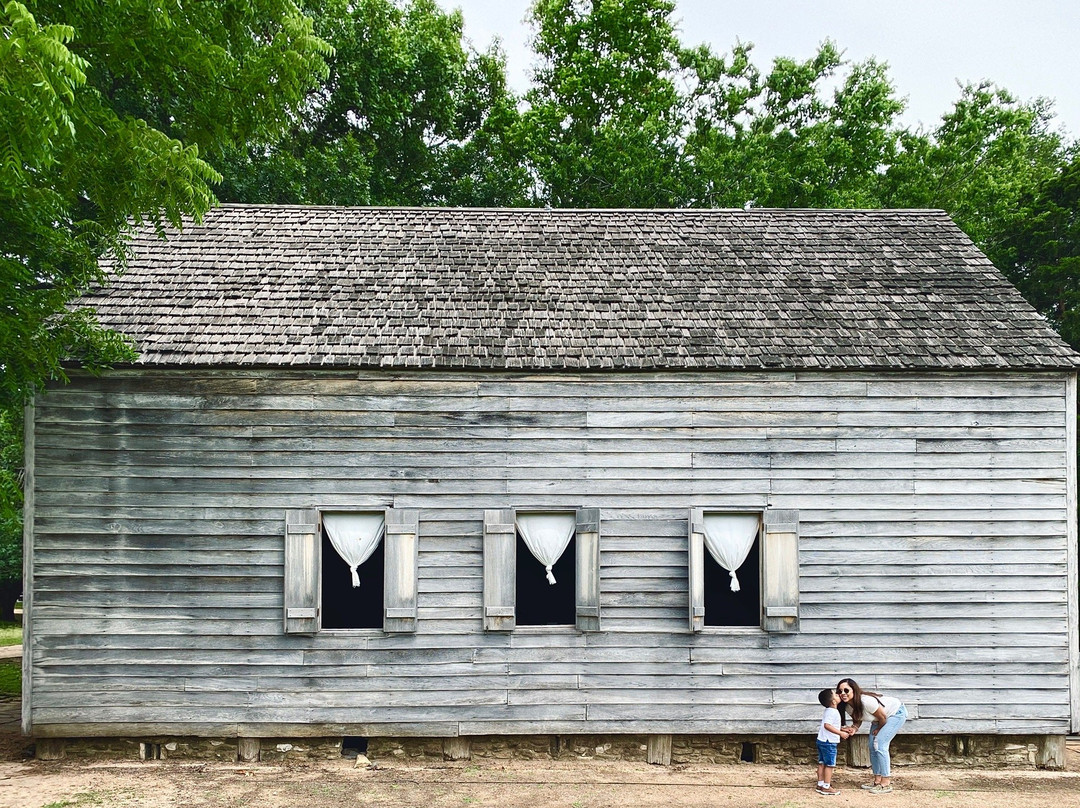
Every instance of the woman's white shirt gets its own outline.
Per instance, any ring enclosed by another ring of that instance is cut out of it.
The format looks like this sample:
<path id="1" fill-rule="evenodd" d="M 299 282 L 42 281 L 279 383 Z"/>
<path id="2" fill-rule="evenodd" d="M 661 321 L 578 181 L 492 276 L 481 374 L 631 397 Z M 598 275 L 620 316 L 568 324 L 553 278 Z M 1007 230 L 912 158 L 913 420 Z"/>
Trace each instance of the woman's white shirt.
<path id="1" fill-rule="evenodd" d="M 890 717 L 896 713 L 902 705 L 901 700 L 884 694 L 880 699 L 869 695 L 863 694 L 862 699 L 863 710 L 867 720 L 874 720 L 874 716 L 879 707 L 884 710 L 886 717 Z"/>

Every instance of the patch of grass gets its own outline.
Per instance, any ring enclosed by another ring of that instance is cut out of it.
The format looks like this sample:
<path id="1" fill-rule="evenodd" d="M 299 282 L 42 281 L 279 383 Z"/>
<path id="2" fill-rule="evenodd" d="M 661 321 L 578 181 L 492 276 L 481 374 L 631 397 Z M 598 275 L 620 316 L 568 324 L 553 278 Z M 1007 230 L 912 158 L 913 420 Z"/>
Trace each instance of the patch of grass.
<path id="1" fill-rule="evenodd" d="M 934 793 L 935 798 L 950 798 L 956 796 L 956 792 L 952 791 L 944 790 L 939 790 Z"/>
<path id="2" fill-rule="evenodd" d="M 0 646 L 21 645 L 23 633 L 21 624 L 16 622 L 0 622 Z"/>
<path id="3" fill-rule="evenodd" d="M 69 799 L 64 800 L 47 804 L 42 808 L 72 808 L 76 806 L 103 805 L 101 796 L 94 792 L 83 792 L 74 795 Z"/>
<path id="4" fill-rule="evenodd" d="M 21 697 L 21 660 L 17 659 L 0 661 L 0 697 Z"/>

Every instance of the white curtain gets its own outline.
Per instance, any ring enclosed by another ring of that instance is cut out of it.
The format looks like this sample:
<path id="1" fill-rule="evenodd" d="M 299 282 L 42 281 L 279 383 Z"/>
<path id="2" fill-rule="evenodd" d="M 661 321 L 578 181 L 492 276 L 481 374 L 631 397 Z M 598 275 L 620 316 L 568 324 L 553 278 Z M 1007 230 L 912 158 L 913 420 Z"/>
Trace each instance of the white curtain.
<path id="1" fill-rule="evenodd" d="M 379 512 L 367 513 L 324 513 L 322 517 L 323 527 L 334 548 L 349 567 L 352 577 L 352 587 L 359 587 L 360 583 L 357 568 L 369 558 L 379 544 L 384 532 L 384 514 Z"/>
<path id="2" fill-rule="evenodd" d="M 712 557 L 725 569 L 729 571 L 731 592 L 741 591 L 736 571 L 744 563 L 758 533 L 759 525 L 759 517 L 755 514 L 704 514 L 705 543 Z"/>
<path id="3" fill-rule="evenodd" d="M 549 584 L 555 584 L 556 580 L 552 572 L 552 567 L 559 559 L 565 550 L 576 529 L 576 513 L 518 513 L 517 518 L 517 528 L 530 551 L 538 561 L 545 565 L 546 576 Z"/>

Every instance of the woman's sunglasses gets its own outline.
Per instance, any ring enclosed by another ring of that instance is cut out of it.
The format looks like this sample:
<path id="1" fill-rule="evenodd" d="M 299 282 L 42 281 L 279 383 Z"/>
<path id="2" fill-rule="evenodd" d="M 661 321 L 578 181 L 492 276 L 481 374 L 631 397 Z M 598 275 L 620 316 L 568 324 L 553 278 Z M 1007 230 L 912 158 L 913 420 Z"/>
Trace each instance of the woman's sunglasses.
<path id="1" fill-rule="evenodd" d="M 843 694 L 851 694 L 854 692 L 849 688 L 839 688 L 837 692 Z"/>

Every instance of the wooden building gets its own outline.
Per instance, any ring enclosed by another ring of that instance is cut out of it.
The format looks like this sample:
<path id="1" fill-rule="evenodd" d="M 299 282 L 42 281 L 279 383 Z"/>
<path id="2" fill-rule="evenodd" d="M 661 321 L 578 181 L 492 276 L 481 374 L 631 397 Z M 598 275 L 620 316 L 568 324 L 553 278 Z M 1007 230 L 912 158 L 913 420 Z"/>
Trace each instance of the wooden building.
<path id="1" fill-rule="evenodd" d="M 1076 355 L 941 211 L 613 211 L 366 209 L 224 206 L 165 241 L 140 235 L 130 267 L 113 286 L 88 298 L 103 323 L 131 335 L 141 354 L 136 365 L 52 387 L 27 412 L 25 732 L 40 738 L 199 736 L 217 738 L 753 735 L 813 732 L 819 716 L 815 693 L 844 676 L 905 699 L 913 716 L 905 734 L 1061 738 L 1080 729 L 1080 684 L 1077 672 Z M 749 524 L 736 593 L 709 537 Z M 553 564 L 532 546 L 560 532 Z M 367 553 L 352 587 L 348 554 Z"/>

